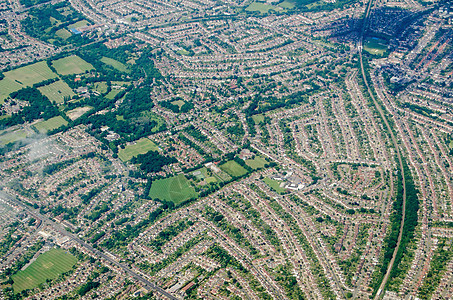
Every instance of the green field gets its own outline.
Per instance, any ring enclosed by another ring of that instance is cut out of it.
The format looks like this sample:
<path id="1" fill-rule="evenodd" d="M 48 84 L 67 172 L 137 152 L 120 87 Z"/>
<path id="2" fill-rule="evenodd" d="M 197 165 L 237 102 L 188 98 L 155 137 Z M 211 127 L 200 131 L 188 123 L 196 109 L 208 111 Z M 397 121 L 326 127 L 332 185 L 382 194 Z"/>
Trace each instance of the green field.
<path id="1" fill-rule="evenodd" d="M 93 66 L 85 61 L 79 57 L 74 55 L 59 59 L 52 62 L 52 65 L 60 75 L 80 74 L 93 69 Z"/>
<path id="2" fill-rule="evenodd" d="M 292 9 L 296 6 L 293 3 L 288 1 L 285 1 L 277 5 L 279 6 L 286 9 Z"/>
<path id="3" fill-rule="evenodd" d="M 39 122 L 33 125 L 40 133 L 47 133 L 47 132 L 68 124 L 68 123 L 64 118 L 60 116 L 56 116 L 48 120 Z"/>
<path id="4" fill-rule="evenodd" d="M 38 88 L 39 91 L 44 95 L 48 97 L 51 102 L 56 102 L 57 104 L 65 102 L 64 101 L 65 97 L 69 97 L 70 98 L 75 95 L 71 88 L 64 82 L 64 81 L 60 80 L 51 84 Z"/>
<path id="5" fill-rule="evenodd" d="M 118 154 L 119 158 L 123 161 L 128 161 L 134 157 L 140 154 L 144 154 L 152 150 L 157 152 L 158 148 L 155 143 L 150 140 L 147 138 L 143 138 L 141 139 L 136 141 L 136 143 L 131 145 L 126 146 L 125 149 L 121 149 Z"/>
<path id="6" fill-rule="evenodd" d="M 238 162 L 233 161 L 229 161 L 219 166 L 221 169 L 230 175 L 234 177 L 238 177 L 247 174 L 247 170 L 237 163 Z"/>
<path id="7" fill-rule="evenodd" d="M 181 108 L 185 103 L 183 100 L 177 100 L 172 102 L 171 103 L 171 104 L 176 105 L 179 107 L 180 110 Z"/>
<path id="8" fill-rule="evenodd" d="M 370 37 L 372 38 L 367 38 L 364 43 L 364 50 L 370 53 L 371 54 L 379 55 L 381 56 L 385 54 L 387 50 L 387 48 L 386 41 L 382 39 L 374 37 Z"/>
<path id="9" fill-rule="evenodd" d="M 112 89 L 106 96 L 105 94 L 105 98 L 110 99 L 114 99 L 116 95 L 120 92 L 122 91 L 118 89 Z"/>
<path id="10" fill-rule="evenodd" d="M 108 86 L 106 82 L 97 82 L 93 84 L 93 89 L 101 94 L 103 94 L 107 92 Z"/>
<path id="11" fill-rule="evenodd" d="M 284 7 L 269 5 L 264 3 L 258 2 L 252 2 L 246 9 L 246 11 L 257 11 L 261 13 L 266 13 L 270 10 L 279 11 L 283 11 L 284 9 Z"/>
<path id="12" fill-rule="evenodd" d="M 263 181 L 271 188 L 277 192 L 278 193 L 283 193 L 287 190 L 284 188 L 280 187 L 281 181 L 274 180 L 270 178 L 266 177 Z"/>
<path id="13" fill-rule="evenodd" d="M 10 132 L 4 133 L 6 132 L 0 133 L 0 144 L 5 145 L 9 143 L 13 143 L 18 141 L 27 137 L 27 133 L 23 130 L 18 130 Z"/>
<path id="14" fill-rule="evenodd" d="M 88 21 L 84 20 L 77 22 L 68 26 L 68 29 L 78 28 L 83 27 L 90 25 Z"/>
<path id="15" fill-rule="evenodd" d="M 61 29 L 57 30 L 55 34 L 59 37 L 65 40 L 70 37 L 71 37 L 72 34 L 67 30 L 65 29 Z"/>
<path id="16" fill-rule="evenodd" d="M 101 60 L 101 62 L 110 66 L 121 72 L 126 73 L 130 73 L 130 71 L 127 66 L 117 60 L 106 57 L 102 57 Z"/>
<path id="17" fill-rule="evenodd" d="M 162 200 L 171 201 L 177 204 L 194 197 L 198 195 L 183 174 L 178 175 L 173 177 L 157 180 L 152 183 L 149 195 L 152 199 L 157 198 Z"/>
<path id="18" fill-rule="evenodd" d="M 258 124 L 264 121 L 264 115 L 259 114 L 257 115 L 253 115 L 252 118 L 254 120 L 255 124 Z"/>
<path id="19" fill-rule="evenodd" d="M 75 264 L 77 260 L 74 256 L 61 249 L 54 249 L 42 254 L 30 265 L 24 270 L 12 276 L 14 282 L 13 287 L 15 293 L 18 293 L 26 289 L 32 289 L 37 287 L 48 279 L 55 279 L 61 274 L 70 270 Z"/>
<path id="20" fill-rule="evenodd" d="M 250 159 L 245 161 L 247 165 L 253 169 L 259 169 L 264 167 L 267 163 L 268 162 L 264 159 L 258 156 L 256 156 L 252 159 Z"/>
<path id="21" fill-rule="evenodd" d="M 4 73 L 5 78 L 0 81 L 0 103 L 9 96 L 10 93 L 43 81 L 57 77 L 47 65 L 45 61 L 40 62 L 23 67 L 10 71 Z"/>

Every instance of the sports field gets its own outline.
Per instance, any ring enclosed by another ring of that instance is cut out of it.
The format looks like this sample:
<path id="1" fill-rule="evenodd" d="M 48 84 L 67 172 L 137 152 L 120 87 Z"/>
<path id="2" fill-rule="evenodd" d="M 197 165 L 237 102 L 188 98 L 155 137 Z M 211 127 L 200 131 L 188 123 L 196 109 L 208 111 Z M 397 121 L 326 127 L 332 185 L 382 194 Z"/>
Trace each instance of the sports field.
<path id="1" fill-rule="evenodd" d="M 48 120 L 39 122 L 34 125 L 33 126 L 41 133 L 47 133 L 47 132 L 68 124 L 68 123 L 64 118 L 60 116 L 56 116 Z"/>
<path id="2" fill-rule="evenodd" d="M 229 161 L 219 166 L 221 169 L 230 175 L 234 177 L 238 177 L 247 174 L 247 170 L 240 165 L 234 161 Z"/>
<path id="3" fill-rule="evenodd" d="M 64 75 L 79 74 L 86 72 L 86 71 L 94 69 L 92 65 L 88 63 L 79 57 L 74 55 L 59 59 L 52 62 L 52 65 L 60 75 Z"/>
<path id="4" fill-rule="evenodd" d="M 18 141 L 27 137 L 27 133 L 23 130 L 18 130 L 10 132 L 4 133 L 6 132 L 0 132 L 0 144 L 1 144 L 5 145 L 9 143 L 13 143 Z"/>
<path id="5" fill-rule="evenodd" d="M 60 80 L 51 84 L 38 88 L 39 91 L 44 95 L 48 97 L 51 102 L 56 102 L 57 104 L 65 102 L 64 101 L 65 97 L 69 97 L 69 98 L 75 95 L 71 88 L 64 82 L 64 81 Z"/>
<path id="6" fill-rule="evenodd" d="M 67 30 L 65 29 L 59 29 L 61 30 L 57 30 L 55 34 L 59 37 L 65 40 L 70 37 L 71 37 L 72 34 Z"/>
<path id="7" fill-rule="evenodd" d="M 198 195 L 183 174 L 178 175 L 173 177 L 157 180 L 152 183 L 149 195 L 152 199 L 157 198 L 162 200 L 171 201 L 176 204 L 178 204 L 184 201 L 197 196 Z"/>
<path id="8" fill-rule="evenodd" d="M 256 156 L 252 159 L 250 159 L 245 161 L 247 165 L 253 169 L 259 169 L 264 167 L 267 163 L 268 162 L 264 159 L 258 156 Z"/>
<path id="9" fill-rule="evenodd" d="M 12 276 L 13 282 L 14 280 L 13 287 L 15 293 L 18 293 L 26 289 L 32 289 L 39 286 L 39 284 L 43 283 L 48 279 L 55 279 L 59 275 L 70 270 L 74 266 L 77 261 L 76 257 L 75 257 L 63 249 L 56 249 L 54 248 L 42 254 L 30 265 L 24 270 Z"/>
<path id="10" fill-rule="evenodd" d="M 117 60 L 106 57 L 102 57 L 101 60 L 101 62 L 110 66 L 121 72 L 128 73 L 130 73 L 130 71 L 127 66 Z"/>
<path id="11" fill-rule="evenodd" d="M 369 38 L 367 38 L 364 43 L 364 50 L 372 54 L 376 54 L 381 56 L 384 55 L 387 50 L 387 45 L 385 40 L 379 38 L 373 37 Z"/>
<path id="12" fill-rule="evenodd" d="M 125 149 L 121 149 L 118 154 L 119 158 L 123 161 L 128 161 L 134 157 L 140 154 L 144 154 L 152 150 L 157 152 L 158 148 L 157 145 L 153 142 L 147 138 L 142 138 L 139 140 L 137 140 L 135 144 L 132 144 L 125 147 Z"/>
<path id="13" fill-rule="evenodd" d="M 57 77 L 47 65 L 45 61 L 40 62 L 23 67 L 10 71 L 4 73 L 5 78 L 0 81 L 0 103 L 9 96 L 10 93 L 43 81 Z"/>
<path id="14" fill-rule="evenodd" d="M 263 181 L 271 188 L 277 192 L 278 193 L 283 193 L 287 190 L 285 188 L 281 187 L 280 186 L 281 182 L 276 180 L 274 180 L 270 178 L 266 177 Z"/>

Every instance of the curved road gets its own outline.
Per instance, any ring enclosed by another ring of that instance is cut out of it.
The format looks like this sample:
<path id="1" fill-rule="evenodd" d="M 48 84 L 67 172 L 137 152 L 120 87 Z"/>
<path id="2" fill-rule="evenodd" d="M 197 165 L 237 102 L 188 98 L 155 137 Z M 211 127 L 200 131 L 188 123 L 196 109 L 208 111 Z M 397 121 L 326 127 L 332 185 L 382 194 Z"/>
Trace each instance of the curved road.
<path id="1" fill-rule="evenodd" d="M 365 74 L 363 63 L 362 53 L 363 45 L 363 40 L 372 6 L 373 0 L 370 0 L 363 20 L 362 28 L 358 47 L 359 53 L 362 76 L 365 84 L 374 104 L 382 118 L 387 128 L 390 133 L 393 145 L 396 151 L 401 172 L 402 177 L 403 189 L 403 198 L 402 217 L 397 243 L 393 253 L 392 258 L 389 264 L 385 275 L 382 281 L 378 291 L 374 299 L 376 300 L 381 298 L 381 295 L 388 280 L 391 271 L 393 267 L 396 256 L 401 242 L 404 224 L 406 208 L 406 189 L 405 176 L 402 161 L 401 155 L 396 138 L 381 107 L 377 102 L 371 90 Z"/>

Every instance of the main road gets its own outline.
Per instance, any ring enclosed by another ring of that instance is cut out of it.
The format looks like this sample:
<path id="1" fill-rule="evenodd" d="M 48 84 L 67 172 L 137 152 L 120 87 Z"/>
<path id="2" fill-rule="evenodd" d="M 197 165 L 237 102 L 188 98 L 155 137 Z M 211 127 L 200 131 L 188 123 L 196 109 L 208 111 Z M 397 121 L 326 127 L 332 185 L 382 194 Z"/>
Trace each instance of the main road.
<path id="1" fill-rule="evenodd" d="M 96 249 L 81 239 L 77 236 L 65 230 L 64 227 L 41 214 L 38 211 L 27 206 L 18 200 L 13 196 L 1 190 L 0 191 L 0 199 L 6 202 L 14 205 L 19 206 L 32 215 L 39 219 L 44 223 L 49 225 L 55 230 L 61 234 L 67 237 L 92 253 L 96 258 L 101 259 L 106 261 L 112 265 L 120 269 L 129 276 L 142 283 L 147 290 L 152 290 L 165 297 L 172 300 L 176 300 L 179 299 L 170 294 L 160 287 L 156 285 L 126 265 L 118 262 L 108 255 Z"/>
<path id="2" fill-rule="evenodd" d="M 396 256 L 401 242 L 405 218 L 406 206 L 406 186 L 405 177 L 400 150 L 395 136 L 381 107 L 376 100 L 367 80 L 367 79 L 363 63 L 362 50 L 363 52 L 363 40 L 368 23 L 369 16 L 371 12 L 371 8 L 374 0 L 370 0 L 366 9 L 362 25 L 361 33 L 359 41 L 358 49 L 360 60 L 361 70 L 363 79 L 369 94 L 372 99 L 374 104 L 385 124 L 391 137 L 394 148 L 397 154 L 398 162 L 400 167 L 402 179 L 403 189 L 403 198 L 402 217 L 399 232 L 397 243 L 393 253 L 392 258 L 387 268 L 386 273 L 376 294 L 375 299 L 376 300 L 381 298 L 383 292 L 391 271 L 393 267 Z"/>

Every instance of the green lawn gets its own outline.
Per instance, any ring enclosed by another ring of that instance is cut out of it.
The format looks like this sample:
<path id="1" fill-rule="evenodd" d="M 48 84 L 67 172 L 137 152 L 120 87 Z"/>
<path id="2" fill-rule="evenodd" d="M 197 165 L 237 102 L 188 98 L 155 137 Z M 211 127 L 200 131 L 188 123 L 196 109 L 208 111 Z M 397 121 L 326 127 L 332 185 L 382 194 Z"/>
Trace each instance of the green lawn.
<path id="1" fill-rule="evenodd" d="M 84 73 L 87 71 L 94 69 L 92 65 L 88 63 L 79 57 L 74 55 L 53 61 L 52 64 L 53 66 L 59 74 L 64 75 L 79 74 Z"/>
<path id="2" fill-rule="evenodd" d="M 33 126 L 41 133 L 47 133 L 47 132 L 68 124 L 68 123 L 64 118 L 60 116 L 56 116 L 48 120 L 39 122 L 34 125 Z"/>
<path id="3" fill-rule="evenodd" d="M 245 9 L 248 11 L 258 11 L 261 13 L 266 13 L 270 10 L 279 11 L 281 11 L 285 9 L 282 7 L 270 5 L 264 3 L 258 2 L 253 2 Z"/>
<path id="4" fill-rule="evenodd" d="M 50 101 L 58 103 L 63 103 L 66 96 L 70 98 L 75 95 L 71 88 L 64 81 L 60 80 L 51 84 L 38 88 L 39 91 L 44 95 L 48 97 Z"/>
<path id="5" fill-rule="evenodd" d="M 57 77 L 47 65 L 45 61 L 40 62 L 23 67 L 10 71 L 4 73 L 5 78 L 0 81 L 0 103 L 9 96 L 10 93 L 43 81 Z"/>
<path id="6" fill-rule="evenodd" d="M 105 98 L 110 99 L 114 99 L 116 95 L 120 92 L 122 91 L 118 89 L 112 89 L 106 96 L 105 94 Z"/>
<path id="7" fill-rule="evenodd" d="M 219 166 L 221 169 L 230 175 L 234 177 L 238 177 L 247 174 L 247 170 L 240 165 L 234 161 L 229 161 Z"/>
<path id="8" fill-rule="evenodd" d="M 274 180 L 270 178 L 266 177 L 263 181 L 271 188 L 277 192 L 278 193 L 283 193 L 287 190 L 284 188 L 280 187 L 281 181 Z"/>
<path id="9" fill-rule="evenodd" d="M 19 293 L 23 290 L 36 288 L 39 284 L 43 283 L 48 279 L 54 279 L 58 277 L 58 275 L 68 271 L 76 264 L 77 260 L 74 256 L 61 249 L 54 249 L 42 254 L 30 265 L 24 270 L 12 276 L 14 282 L 13 287 L 15 293 Z"/>
<path id="10" fill-rule="evenodd" d="M 179 107 L 180 110 L 181 108 L 185 103 L 183 100 L 177 100 L 172 102 L 171 103 L 171 104 L 176 105 Z"/>
<path id="11" fill-rule="evenodd" d="M 126 146 L 125 149 L 121 149 L 118 154 L 119 158 L 123 161 L 128 161 L 134 157 L 140 154 L 144 154 L 152 150 L 153 151 L 157 151 L 158 149 L 157 145 L 153 142 L 147 138 L 143 138 L 141 139 L 136 141 L 136 143 L 131 145 Z"/>
<path id="12" fill-rule="evenodd" d="M 13 143 L 18 141 L 27 137 L 27 133 L 23 130 L 16 130 L 16 131 L 5 133 L 0 133 L 0 144 L 1 144 L 5 145 L 9 143 Z"/>
<path id="13" fill-rule="evenodd" d="M 371 54 L 376 54 L 381 56 L 384 55 L 387 50 L 387 48 L 386 41 L 382 39 L 374 37 L 370 37 L 372 38 L 367 38 L 364 43 L 364 50 L 370 53 Z"/>
<path id="14" fill-rule="evenodd" d="M 264 159 L 258 156 L 256 156 L 252 159 L 250 159 L 245 161 L 247 165 L 253 169 L 259 169 L 264 167 L 267 163 L 268 162 Z"/>
<path id="15" fill-rule="evenodd" d="M 296 6 L 293 3 L 288 1 L 285 1 L 277 5 L 279 6 L 286 9 L 292 9 Z"/>
<path id="16" fill-rule="evenodd" d="M 102 57 L 101 60 L 101 62 L 110 66 L 121 72 L 126 73 L 130 73 L 130 71 L 126 65 L 114 59 L 113 59 L 106 57 Z"/>
<path id="17" fill-rule="evenodd" d="M 258 124 L 264 121 L 264 116 L 260 114 L 256 115 L 253 115 L 252 118 L 254 120 L 255 124 Z"/>
<path id="18" fill-rule="evenodd" d="M 72 34 L 67 30 L 65 29 L 61 29 L 57 30 L 55 34 L 59 37 L 65 40 L 70 37 L 71 37 Z"/>
<path id="19" fill-rule="evenodd" d="M 77 28 L 86 26 L 90 25 L 88 21 L 84 20 L 80 21 L 79 21 L 68 26 L 69 29 Z"/>
<path id="20" fill-rule="evenodd" d="M 182 173 L 178 175 L 173 177 L 157 180 L 152 183 L 149 195 L 152 199 L 157 198 L 162 200 L 171 201 L 178 204 L 184 201 L 198 196 L 194 189 L 186 178 Z"/>
<path id="21" fill-rule="evenodd" d="M 93 89 L 98 92 L 102 94 L 106 93 L 108 88 L 107 83 L 105 82 L 97 82 L 93 84 Z"/>

